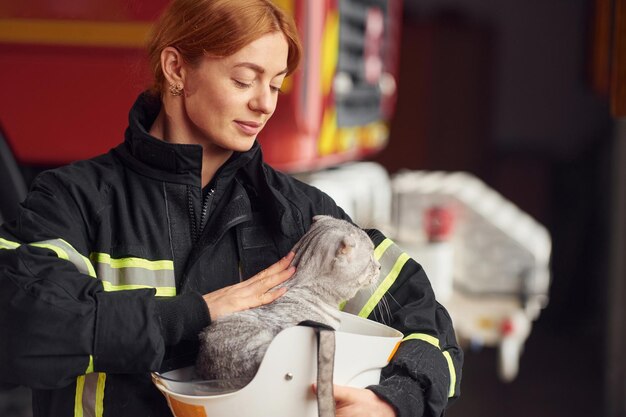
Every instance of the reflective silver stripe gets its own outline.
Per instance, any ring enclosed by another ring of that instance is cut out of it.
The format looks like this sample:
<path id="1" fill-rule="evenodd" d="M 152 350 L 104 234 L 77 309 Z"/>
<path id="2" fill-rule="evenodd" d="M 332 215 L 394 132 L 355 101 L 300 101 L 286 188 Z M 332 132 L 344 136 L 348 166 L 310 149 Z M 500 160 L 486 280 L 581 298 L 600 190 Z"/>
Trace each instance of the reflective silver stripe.
<path id="1" fill-rule="evenodd" d="M 380 275 L 377 283 L 372 286 L 372 287 L 360 290 L 352 299 L 345 304 L 343 310 L 349 313 L 357 315 L 365 314 L 364 307 L 370 306 L 369 311 L 365 316 L 366 318 L 386 292 L 397 277 L 399 270 L 404 265 L 403 252 L 391 239 L 386 239 L 376 247 L 374 255 L 381 265 Z M 400 259 L 402 265 L 397 265 Z"/>
<path id="2" fill-rule="evenodd" d="M 63 239 L 51 239 L 48 240 L 30 243 L 31 246 L 48 249 L 54 252 L 59 258 L 71 262 L 80 272 L 100 279 L 106 291 L 126 290 L 144 288 L 155 288 L 157 296 L 175 296 L 176 292 L 173 260 L 158 260 L 154 261 L 138 258 L 130 258 L 112 259 L 109 254 L 99 253 L 91 253 L 91 260 L 84 256 Z M 0 249 L 16 249 L 21 244 L 0 238 Z"/>
<path id="3" fill-rule="evenodd" d="M 102 417 L 104 409 L 103 405 L 106 377 L 106 373 L 92 373 L 77 378 L 77 386 L 75 400 L 74 417 Z"/>
<path id="4" fill-rule="evenodd" d="M 64 240 L 59 238 L 60 239 L 52 239 L 43 241 L 33 242 L 29 244 L 31 246 L 48 249 L 52 251 L 60 258 L 70 262 L 82 273 L 95 277 L 95 271 L 89 259 L 81 254 L 68 243 Z M 0 238 L 0 249 L 15 249 L 19 247 L 19 243 Z"/>
<path id="5" fill-rule="evenodd" d="M 169 260 L 158 260 L 154 261 L 138 258 L 125 258 L 115 259 L 104 253 L 92 253 L 91 258 L 95 263 L 98 277 L 103 283 L 105 290 L 110 291 L 126 290 L 144 288 L 156 288 L 158 296 L 172 296 L 176 295 L 175 279 L 173 261 Z"/>
<path id="6" fill-rule="evenodd" d="M 51 250 L 56 253 L 59 258 L 67 260 L 74 264 L 79 271 L 79 272 L 95 277 L 96 275 L 94 268 L 90 260 L 75 249 L 63 239 L 53 239 L 45 241 L 34 242 L 29 245 L 44 248 Z"/>

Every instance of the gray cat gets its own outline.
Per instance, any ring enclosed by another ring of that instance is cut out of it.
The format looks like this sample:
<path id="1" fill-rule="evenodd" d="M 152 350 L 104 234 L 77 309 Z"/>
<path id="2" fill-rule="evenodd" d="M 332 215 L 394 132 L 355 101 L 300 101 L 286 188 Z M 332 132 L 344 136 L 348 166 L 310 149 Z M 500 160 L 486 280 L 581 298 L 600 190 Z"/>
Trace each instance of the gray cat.
<path id="1" fill-rule="evenodd" d="M 231 314 L 216 320 L 200 333 L 200 350 L 196 365 L 197 374 L 207 380 L 231 381 L 223 387 L 234 388 L 244 387 L 254 377 L 270 343 L 279 332 L 306 320 L 316 321 L 337 329 L 340 323 L 339 304 L 353 297 L 359 289 L 372 285 L 378 278 L 380 265 L 374 257 L 373 243 L 364 231 L 346 221 L 326 216 L 315 216 L 311 227 L 294 247 L 295 256 L 292 263 L 297 269 L 292 278 L 280 285 L 288 288 L 286 294 L 270 304 L 256 308 Z"/>

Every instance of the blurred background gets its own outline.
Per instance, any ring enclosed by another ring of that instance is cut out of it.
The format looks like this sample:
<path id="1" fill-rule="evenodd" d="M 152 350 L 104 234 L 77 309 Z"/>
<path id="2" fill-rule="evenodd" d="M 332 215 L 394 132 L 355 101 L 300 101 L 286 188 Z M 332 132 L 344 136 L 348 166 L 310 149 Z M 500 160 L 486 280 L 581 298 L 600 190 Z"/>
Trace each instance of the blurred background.
<path id="1" fill-rule="evenodd" d="M 305 45 L 304 67 L 287 82 L 274 119 L 259 138 L 267 161 L 330 193 L 361 225 L 378 227 L 406 247 L 431 276 L 438 298 L 451 312 L 466 352 L 461 398 L 448 410 L 448 416 L 626 416 L 625 306 L 626 157 L 626 0 L 275 0 L 296 17 Z M 142 44 L 151 24 L 168 1 L 162 0 L 30 0 L 19 2 L 0 0 L 0 176 L 0 221 L 10 221 L 28 183 L 42 170 L 102 153 L 122 141 L 128 111 L 138 93 L 150 86 Z M 0 417 L 31 416 L 27 388 L 0 392 Z"/>

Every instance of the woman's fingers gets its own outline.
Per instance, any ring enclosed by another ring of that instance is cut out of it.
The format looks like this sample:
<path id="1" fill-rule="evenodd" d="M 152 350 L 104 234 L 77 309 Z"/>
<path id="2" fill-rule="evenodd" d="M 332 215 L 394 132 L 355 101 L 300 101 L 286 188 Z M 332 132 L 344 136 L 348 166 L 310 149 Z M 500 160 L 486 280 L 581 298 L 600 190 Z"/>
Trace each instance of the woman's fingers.
<path id="1" fill-rule="evenodd" d="M 288 268 L 276 273 L 266 276 L 259 280 L 255 283 L 258 288 L 258 290 L 264 293 L 268 291 L 292 277 L 296 270 L 295 266 L 289 266 Z"/>
<path id="2" fill-rule="evenodd" d="M 335 401 L 337 417 L 360 417 L 365 415 L 375 417 L 394 417 L 397 415 L 394 408 L 388 403 L 376 395 L 372 390 L 344 386 L 333 384 L 333 392 Z M 315 394 L 317 394 L 317 387 L 314 383 L 312 389 Z"/>
<path id="3" fill-rule="evenodd" d="M 289 265 L 295 256 L 291 251 L 289 254 L 274 264 L 244 282 L 220 289 L 203 296 L 208 306 L 212 319 L 216 319 L 220 317 L 231 313 L 256 307 L 270 303 L 282 296 L 287 291 L 286 288 L 274 288 L 278 285 L 284 282 L 292 276 L 295 272 L 295 267 Z"/>
<path id="4" fill-rule="evenodd" d="M 276 290 L 267 291 L 259 296 L 259 304 L 251 307 L 257 307 L 263 305 L 268 304 L 274 301 L 279 298 L 287 292 L 287 288 L 281 287 L 283 288 L 274 289 Z"/>

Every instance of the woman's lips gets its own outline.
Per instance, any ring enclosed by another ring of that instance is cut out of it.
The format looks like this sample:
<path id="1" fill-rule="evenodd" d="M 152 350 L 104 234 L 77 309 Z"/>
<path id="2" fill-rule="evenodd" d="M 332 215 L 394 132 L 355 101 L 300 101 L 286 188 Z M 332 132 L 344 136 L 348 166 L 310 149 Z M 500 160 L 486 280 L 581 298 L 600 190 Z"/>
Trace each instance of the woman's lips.
<path id="1" fill-rule="evenodd" d="M 250 136 L 254 136 L 258 134 L 264 124 L 256 122 L 248 121 L 243 121 L 235 120 L 235 123 L 241 131 L 245 134 Z"/>

